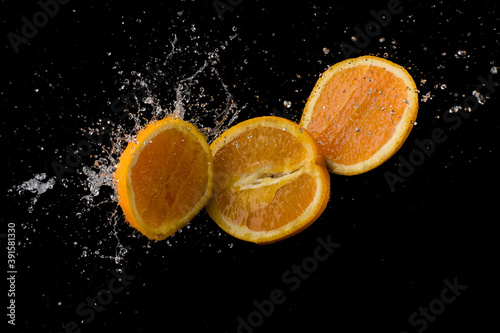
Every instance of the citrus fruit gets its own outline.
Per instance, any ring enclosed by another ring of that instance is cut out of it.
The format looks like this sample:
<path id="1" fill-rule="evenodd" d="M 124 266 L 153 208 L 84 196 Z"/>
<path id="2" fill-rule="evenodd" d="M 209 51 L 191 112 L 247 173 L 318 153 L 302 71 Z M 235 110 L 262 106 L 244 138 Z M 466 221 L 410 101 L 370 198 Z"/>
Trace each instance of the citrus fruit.
<path id="1" fill-rule="evenodd" d="M 212 158 L 209 146 L 205 139 L 195 126 L 183 120 L 173 117 L 167 117 L 161 120 L 151 123 L 139 132 L 135 140 L 130 142 L 120 157 L 115 174 L 117 184 L 119 203 L 124 213 L 126 220 L 135 228 L 150 239 L 162 240 L 171 235 L 184 226 L 203 208 L 211 195 L 213 172 Z"/>
<path id="2" fill-rule="evenodd" d="M 322 156 L 310 134 L 292 121 L 277 117 L 260 117 L 245 121 L 231 128 L 218 137 L 211 145 L 214 167 L 214 195 L 207 205 L 207 212 L 223 230 L 235 237 L 243 240 L 260 244 L 271 243 L 287 238 L 305 229 L 319 217 L 326 207 L 330 193 L 330 178 Z"/>
<path id="3" fill-rule="evenodd" d="M 359 174 L 375 168 L 390 158 L 402 145 L 408 136 L 416 119 L 418 107 L 418 97 L 415 84 L 409 73 L 402 67 L 388 60 L 372 56 L 363 56 L 340 62 L 331 67 L 320 76 L 305 106 L 300 125 L 307 129 L 318 143 L 321 151 L 325 157 L 328 169 L 333 173 L 347 175 Z"/>

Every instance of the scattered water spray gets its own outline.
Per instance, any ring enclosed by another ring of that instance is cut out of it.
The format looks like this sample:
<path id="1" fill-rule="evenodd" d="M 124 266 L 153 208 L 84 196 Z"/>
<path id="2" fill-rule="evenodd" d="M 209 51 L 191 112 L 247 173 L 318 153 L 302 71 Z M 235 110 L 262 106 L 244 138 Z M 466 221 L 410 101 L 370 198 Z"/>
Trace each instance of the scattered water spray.
<path id="1" fill-rule="evenodd" d="M 46 173 L 35 174 L 35 177 L 27 181 L 26 181 L 19 185 L 15 185 L 9 192 L 16 191 L 20 195 L 24 194 L 25 190 L 26 191 L 36 194 L 31 200 L 31 203 L 27 210 L 32 214 L 34 210 L 34 206 L 42 194 L 53 188 L 56 183 L 56 176 L 49 178 L 46 182 L 42 182 L 48 177 Z"/>
<path id="2" fill-rule="evenodd" d="M 74 240 L 69 243 L 81 249 L 81 257 L 94 257 L 113 261 L 117 264 L 122 263 L 129 247 L 124 244 L 125 238 L 136 238 L 141 237 L 134 229 L 128 228 L 131 233 L 124 236 L 119 231 L 126 227 L 123 216 L 119 208 L 116 183 L 113 175 L 120 156 L 129 142 L 134 142 L 137 134 L 150 122 L 172 115 L 191 122 L 197 126 L 209 142 L 231 126 L 245 106 L 239 107 L 228 87 L 224 82 L 217 67 L 220 61 L 219 52 L 227 46 L 228 42 L 223 43 L 211 51 L 191 50 L 192 46 L 180 47 L 178 37 L 174 34 L 169 49 L 162 59 L 155 59 L 141 66 L 147 70 L 132 70 L 128 76 L 116 62 L 114 68 L 120 77 L 119 91 L 129 98 L 125 111 L 127 116 L 118 115 L 120 120 L 110 117 L 112 122 L 110 139 L 96 144 L 93 158 L 75 170 L 77 177 L 65 178 L 61 181 L 67 187 L 86 192 L 80 196 L 81 205 L 75 208 L 74 215 L 83 220 L 85 215 L 97 209 L 106 209 L 104 230 L 109 230 L 109 238 L 97 239 L 97 250 L 81 241 Z M 57 177 L 52 177 L 45 181 L 47 173 L 39 173 L 32 179 L 15 186 L 9 191 L 23 194 L 26 190 L 35 194 L 28 209 L 31 214 L 34 210 L 34 205 L 42 194 L 54 187 Z M 196 66 L 181 70 L 177 64 L 185 58 L 191 58 L 189 52 L 205 58 Z M 107 254 L 103 247 L 104 243 L 109 244 L 110 239 L 115 241 L 114 254 Z M 85 130 L 91 135 L 97 131 L 95 125 Z M 234 34 L 228 39 L 232 40 L 238 35 Z M 177 241 L 172 237 L 169 244 Z M 149 246 L 156 242 L 148 242 Z M 220 232 L 218 236 L 224 237 Z"/>

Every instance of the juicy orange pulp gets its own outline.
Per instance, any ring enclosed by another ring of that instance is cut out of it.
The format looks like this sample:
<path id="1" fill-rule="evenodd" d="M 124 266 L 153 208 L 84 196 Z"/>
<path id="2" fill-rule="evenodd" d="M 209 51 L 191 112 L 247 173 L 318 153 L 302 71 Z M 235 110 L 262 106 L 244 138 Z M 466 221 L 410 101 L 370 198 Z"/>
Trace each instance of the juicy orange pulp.
<path id="1" fill-rule="evenodd" d="M 131 177 L 135 197 L 135 201 L 139 213 L 147 225 L 157 228 L 163 223 L 175 221 L 185 216 L 204 195 L 204 191 L 199 191 L 200 188 L 206 187 L 208 180 L 207 166 L 209 162 L 209 158 L 204 152 L 198 141 L 175 129 L 168 129 L 159 134 L 141 151 L 140 156 L 132 170 Z"/>
<path id="2" fill-rule="evenodd" d="M 329 196 L 329 178 L 323 159 L 309 134 L 294 123 L 285 119 L 276 117 L 259 117 L 239 124 L 223 134 L 211 145 L 214 161 L 214 197 L 207 207 L 209 214 L 224 230 L 238 238 L 259 243 L 269 243 L 288 237 L 304 228 L 317 219 L 326 206 Z"/>
<path id="3" fill-rule="evenodd" d="M 292 135 L 281 129 L 271 128 L 258 128 L 247 131 L 243 136 L 219 150 L 215 162 L 215 176 L 216 182 L 230 174 L 235 182 L 239 181 L 243 185 L 238 187 L 238 191 L 228 188 L 222 190 L 217 197 L 217 202 L 220 207 L 224 207 L 222 214 L 230 217 L 235 224 L 245 223 L 252 231 L 272 230 L 282 226 L 298 217 L 303 210 L 313 199 L 316 187 L 316 183 L 312 177 L 306 174 L 296 177 L 291 182 L 277 181 L 267 186 L 257 187 L 265 178 L 277 180 L 288 172 L 295 170 L 306 154 L 305 150 L 300 143 L 295 140 Z"/>
<path id="4" fill-rule="evenodd" d="M 189 222 L 202 208 L 210 196 L 212 188 L 212 160 L 208 144 L 203 137 L 193 125 L 182 120 L 171 117 L 167 118 L 149 125 L 139 133 L 135 142 L 130 142 L 120 159 L 115 175 L 118 186 L 119 203 L 123 210 L 127 221 L 134 227 L 151 239 L 164 239 Z"/>
<path id="5" fill-rule="evenodd" d="M 301 123 L 316 139 L 327 161 L 330 171 L 343 174 L 354 174 L 364 172 L 384 162 L 400 147 L 410 132 L 417 113 L 418 103 L 415 84 L 409 74 L 401 67 L 387 60 L 369 56 L 344 61 L 333 66 L 320 77 L 306 105 Z"/>
<path id="6" fill-rule="evenodd" d="M 338 74 L 339 78 L 330 80 L 323 91 L 314 108 L 314 113 L 308 130 L 317 132 L 319 141 L 323 143 L 325 147 L 324 151 L 329 157 L 333 157 L 339 163 L 351 165 L 365 160 L 370 157 L 382 147 L 393 134 L 394 130 L 401 120 L 404 109 L 404 102 L 408 97 L 404 82 L 393 74 L 378 67 L 372 66 L 360 66 L 355 68 L 348 69 Z"/>

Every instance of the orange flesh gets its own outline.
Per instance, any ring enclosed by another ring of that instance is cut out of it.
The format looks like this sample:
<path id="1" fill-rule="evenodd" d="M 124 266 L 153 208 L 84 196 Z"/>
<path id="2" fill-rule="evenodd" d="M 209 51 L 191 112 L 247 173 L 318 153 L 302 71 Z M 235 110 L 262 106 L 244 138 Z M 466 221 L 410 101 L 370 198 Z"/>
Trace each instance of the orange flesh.
<path id="1" fill-rule="evenodd" d="M 265 186 L 255 189 L 247 189 L 239 191 L 226 190 L 220 193 L 216 199 L 218 207 L 223 207 L 221 214 L 233 223 L 240 226 L 245 225 L 251 230 L 256 231 L 268 231 L 276 229 L 285 225 L 299 217 L 308 206 L 313 199 L 316 192 L 316 183 L 314 177 L 304 173 L 288 183 Z"/>
<path id="2" fill-rule="evenodd" d="M 254 231 L 267 231 L 276 229 L 287 224 L 300 216 L 314 198 L 316 191 L 316 180 L 306 173 L 298 174 L 294 178 L 281 180 L 277 179 L 296 170 L 307 154 L 302 144 L 291 134 L 281 129 L 266 127 L 259 127 L 247 131 L 239 137 L 234 139 L 218 150 L 214 157 L 214 173 L 215 183 L 220 186 L 220 191 L 216 198 L 216 202 L 222 215 L 230 222 L 240 226 L 244 225 Z M 258 175 L 249 183 L 242 182 L 242 187 L 234 184 L 250 175 Z M 259 182 L 264 179 L 272 179 L 278 181 L 272 184 L 259 186 Z"/>
<path id="3" fill-rule="evenodd" d="M 295 137 L 283 130 L 267 127 L 261 127 L 248 130 L 241 136 L 233 140 L 218 150 L 214 158 L 214 178 L 218 184 L 224 184 L 228 185 L 245 176 L 259 171 L 273 173 L 283 172 L 296 167 L 299 162 L 303 160 L 306 152 L 301 143 L 297 141 Z M 277 161 L 283 162 L 278 165 Z"/>
<path id="4" fill-rule="evenodd" d="M 137 211 L 147 225 L 154 227 L 158 227 L 167 223 L 172 223 L 180 219 L 190 212 L 205 193 L 208 180 L 208 176 L 206 171 L 208 160 L 206 153 L 195 138 L 177 129 L 168 129 L 155 136 L 142 150 L 136 163 L 132 169 L 131 178 Z"/>
<path id="5" fill-rule="evenodd" d="M 404 81 L 385 69 L 375 66 L 363 65 L 344 70 L 334 75 L 327 83 L 316 103 L 307 129 L 318 139 L 319 147 L 325 157 L 339 164 L 352 165 L 366 160 L 376 153 L 393 135 L 395 129 L 398 125 L 405 109 L 405 101 L 408 97 Z"/>

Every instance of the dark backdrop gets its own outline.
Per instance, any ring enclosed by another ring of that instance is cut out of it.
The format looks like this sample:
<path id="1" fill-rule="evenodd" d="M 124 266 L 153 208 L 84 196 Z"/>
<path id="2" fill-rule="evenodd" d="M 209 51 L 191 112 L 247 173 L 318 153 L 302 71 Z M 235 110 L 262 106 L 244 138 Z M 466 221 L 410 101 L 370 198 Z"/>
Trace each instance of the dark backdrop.
<path id="1" fill-rule="evenodd" d="M 48 2 L 49 15 L 38 14 L 43 8 L 35 1 L 6 1 L 0 3 L 2 50 L 0 104 L 3 173 L 2 190 L 2 235 L 7 234 L 8 223 L 15 223 L 16 241 L 15 327 L 7 324 L 9 283 L 2 284 L 2 323 L 12 332 L 64 332 L 64 327 L 74 332 L 191 332 L 196 331 L 225 332 L 325 331 L 334 332 L 446 332 L 491 330 L 498 326 L 498 190 L 499 116 L 500 74 L 494 74 L 499 62 L 499 16 L 496 1 L 401 1 L 377 28 L 374 17 L 388 10 L 388 2 L 294 1 L 281 2 L 261 1 L 88 1 Z M 231 114 L 239 111 L 237 122 L 260 115 L 274 114 L 297 120 L 319 73 L 347 56 L 368 55 L 383 56 L 406 67 L 414 78 L 422 98 L 416 125 L 404 146 L 391 160 L 367 174 L 350 177 L 331 175 L 332 197 L 322 217 L 301 234 L 274 245 L 260 246 L 237 240 L 221 232 L 204 211 L 168 241 L 150 242 L 125 224 L 106 186 L 90 205 L 83 197 L 89 193 L 85 169 L 106 154 L 120 128 L 122 138 L 134 123 L 111 109 L 112 101 L 132 91 L 133 70 L 147 75 L 146 67 L 161 68 L 164 76 L 155 93 L 163 108 L 173 108 L 176 82 L 193 74 L 206 61 L 213 61 L 192 86 L 192 106 L 186 118 L 210 127 L 217 102 L 224 110 L 227 96 L 236 103 Z M 67 146 L 74 150 L 90 130 L 102 127 L 101 119 L 110 119 L 111 134 L 93 135 L 92 156 L 85 156 L 58 179 L 54 166 L 67 165 Z M 55 184 L 32 205 L 35 193 L 15 187 L 43 173 Z M 323 262 L 312 258 L 321 240 L 341 244 Z M 7 272 L 7 238 L 2 238 L 2 272 Z M 423 155 L 420 142 L 428 143 L 437 132 L 441 137 Z M 103 304 L 92 310 L 86 303 L 100 293 Z M 39 31 L 26 27 L 24 40 L 22 28 L 36 16 Z M 126 275 L 122 285 L 115 282 L 116 269 Z M 211 100 L 210 111 L 204 111 L 199 101 Z M 386 177 L 399 176 L 392 189 Z M 198 97 L 202 85 L 207 96 Z M 283 108 L 285 100 L 291 102 L 290 108 Z M 177 50 L 170 58 L 173 43 Z M 404 164 L 411 159 L 416 166 Z"/>

